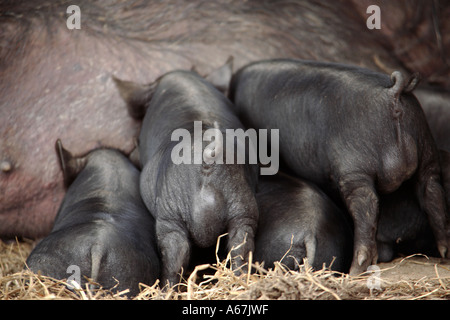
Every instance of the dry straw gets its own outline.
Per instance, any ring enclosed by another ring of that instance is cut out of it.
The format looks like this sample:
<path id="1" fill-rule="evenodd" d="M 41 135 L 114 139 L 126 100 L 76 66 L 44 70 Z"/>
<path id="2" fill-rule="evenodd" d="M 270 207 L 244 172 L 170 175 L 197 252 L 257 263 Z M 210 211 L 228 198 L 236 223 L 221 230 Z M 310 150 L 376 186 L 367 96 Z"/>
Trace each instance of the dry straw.
<path id="1" fill-rule="evenodd" d="M 415 256 L 407 257 L 390 266 L 380 270 L 380 288 L 371 290 L 367 285 L 368 276 L 352 277 L 325 269 L 315 271 L 304 261 L 296 271 L 288 270 L 282 263 L 276 263 L 274 269 L 268 270 L 256 262 L 250 263 L 251 268 L 246 265 L 239 276 L 231 267 L 229 254 L 225 260 L 220 261 L 216 252 L 216 263 L 197 266 L 191 274 L 178 285 L 172 288 L 164 287 L 158 282 L 152 285 L 141 284 L 141 292 L 131 299 L 141 300 L 156 299 L 183 300 L 187 299 L 206 300 L 241 299 L 261 300 L 268 299 L 303 299 L 324 300 L 367 299 L 390 300 L 395 299 L 410 300 L 433 299 L 450 299 L 450 270 L 446 265 L 434 264 L 434 274 L 415 279 L 402 279 L 383 275 L 398 270 L 407 262 L 420 269 L 425 262 Z M 0 299 L 5 300 L 32 299 L 68 299 L 72 300 L 129 299 L 126 295 L 127 291 L 118 292 L 103 289 L 89 290 L 88 285 L 84 288 L 78 286 L 69 291 L 67 282 L 50 278 L 24 270 L 24 263 L 34 244 L 29 241 L 6 244 L 0 241 Z"/>

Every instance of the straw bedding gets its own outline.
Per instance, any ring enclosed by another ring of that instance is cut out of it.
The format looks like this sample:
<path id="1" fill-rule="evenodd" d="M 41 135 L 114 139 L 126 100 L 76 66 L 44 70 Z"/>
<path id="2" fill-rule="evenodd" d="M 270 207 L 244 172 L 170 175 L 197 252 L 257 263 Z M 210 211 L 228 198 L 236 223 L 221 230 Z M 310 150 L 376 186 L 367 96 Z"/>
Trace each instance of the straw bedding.
<path id="1" fill-rule="evenodd" d="M 391 263 L 379 264 L 379 272 L 364 276 L 356 277 L 335 273 L 325 269 L 314 271 L 306 263 L 299 266 L 299 271 L 288 271 L 281 263 L 277 263 L 274 269 L 267 270 L 257 263 L 252 263 L 253 269 L 247 270 L 238 277 L 229 267 L 229 258 L 215 263 L 197 266 L 191 274 L 186 276 L 177 288 L 161 288 L 158 282 L 152 285 L 141 285 L 141 292 L 134 299 L 140 300 L 147 299 L 203 300 L 240 299 L 260 300 L 269 299 L 318 299 L 322 300 L 365 299 L 391 300 L 396 299 L 408 300 L 425 299 L 450 299 L 450 261 L 417 255 L 397 259 Z M 69 291 L 66 282 L 35 274 L 23 269 L 24 263 L 34 244 L 32 241 L 18 241 L 11 243 L 0 242 L 0 299 L 5 300 L 30 299 L 68 299 L 73 300 L 130 299 L 125 293 L 101 289 L 93 291 L 79 287 Z M 373 284 L 368 286 L 368 281 Z"/>

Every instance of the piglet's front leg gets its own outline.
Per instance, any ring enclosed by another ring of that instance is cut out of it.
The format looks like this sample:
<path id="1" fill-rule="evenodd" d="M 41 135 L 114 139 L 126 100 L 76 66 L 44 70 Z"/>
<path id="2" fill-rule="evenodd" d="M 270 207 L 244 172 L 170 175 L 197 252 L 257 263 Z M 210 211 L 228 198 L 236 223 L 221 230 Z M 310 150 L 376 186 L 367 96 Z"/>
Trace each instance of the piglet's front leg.
<path id="1" fill-rule="evenodd" d="M 171 225 L 171 221 L 157 220 L 156 223 L 156 233 L 161 254 L 162 264 L 163 265 L 161 279 L 162 285 L 169 283 L 169 286 L 173 286 L 179 282 L 179 273 L 188 266 L 191 251 L 189 239 L 185 231 L 179 228 L 178 225 Z"/>

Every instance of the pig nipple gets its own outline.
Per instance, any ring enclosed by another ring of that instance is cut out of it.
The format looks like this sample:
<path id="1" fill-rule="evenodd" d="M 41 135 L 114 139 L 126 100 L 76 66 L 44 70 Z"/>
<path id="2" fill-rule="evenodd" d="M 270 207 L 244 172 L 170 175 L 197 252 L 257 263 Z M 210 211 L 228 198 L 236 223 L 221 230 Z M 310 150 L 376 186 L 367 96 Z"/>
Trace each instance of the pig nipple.
<path id="1" fill-rule="evenodd" d="M 12 170 L 12 164 L 7 160 L 2 160 L 0 163 L 0 169 L 1 171 L 6 173 Z"/>

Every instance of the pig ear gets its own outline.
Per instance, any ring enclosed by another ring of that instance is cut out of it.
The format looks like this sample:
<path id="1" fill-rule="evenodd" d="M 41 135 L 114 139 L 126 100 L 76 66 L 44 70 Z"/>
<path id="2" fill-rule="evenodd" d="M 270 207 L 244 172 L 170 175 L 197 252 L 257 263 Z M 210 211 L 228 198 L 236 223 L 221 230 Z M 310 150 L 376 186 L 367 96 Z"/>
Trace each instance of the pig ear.
<path id="1" fill-rule="evenodd" d="M 64 148 L 60 139 L 58 139 L 55 144 L 55 148 L 59 159 L 60 165 L 63 172 L 64 182 L 65 186 L 67 187 L 73 182 L 80 171 L 85 167 L 86 163 L 86 157 L 74 157 L 69 151 Z"/>
<path id="2" fill-rule="evenodd" d="M 132 150 L 131 151 L 128 157 L 131 162 L 139 169 L 143 169 L 142 168 L 140 161 L 140 155 L 139 151 L 138 144 L 139 143 L 137 138 L 135 138 L 134 141 L 135 148 Z"/>
<path id="3" fill-rule="evenodd" d="M 233 63 L 234 59 L 233 56 L 230 56 L 224 65 L 217 69 L 213 71 L 208 75 L 204 78 L 208 81 L 213 84 L 213 86 L 223 93 L 226 93 L 229 87 L 229 85 L 232 75 Z"/>
<path id="4" fill-rule="evenodd" d="M 156 87 L 156 82 L 148 85 L 144 85 L 136 83 L 129 81 L 120 80 L 114 76 L 112 76 L 121 97 L 127 104 L 128 111 L 131 117 L 135 119 L 141 119 L 144 117 L 147 103 L 151 100 L 154 90 Z"/>

